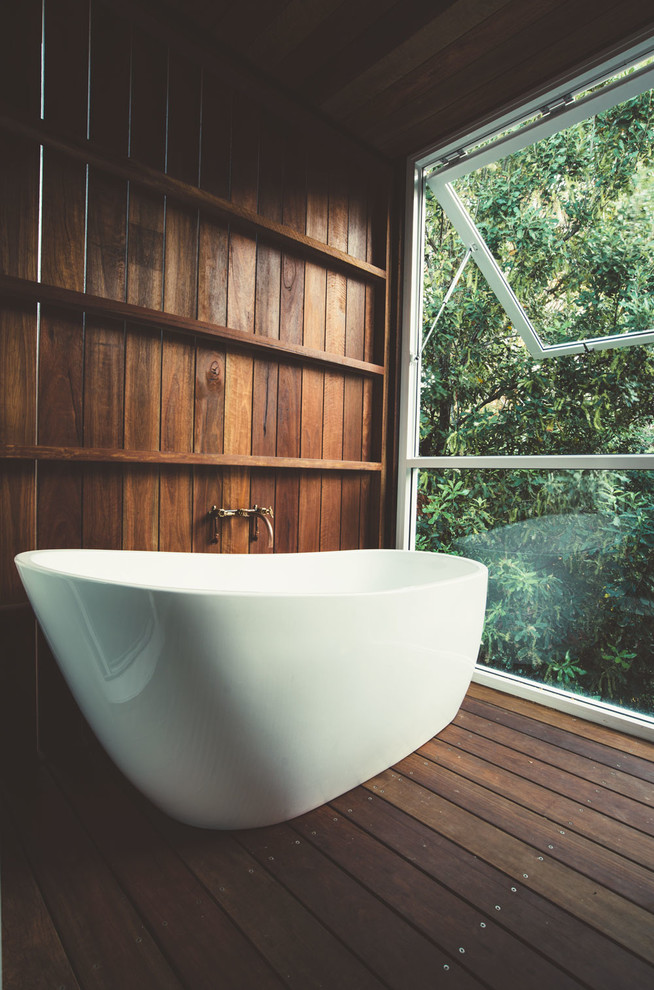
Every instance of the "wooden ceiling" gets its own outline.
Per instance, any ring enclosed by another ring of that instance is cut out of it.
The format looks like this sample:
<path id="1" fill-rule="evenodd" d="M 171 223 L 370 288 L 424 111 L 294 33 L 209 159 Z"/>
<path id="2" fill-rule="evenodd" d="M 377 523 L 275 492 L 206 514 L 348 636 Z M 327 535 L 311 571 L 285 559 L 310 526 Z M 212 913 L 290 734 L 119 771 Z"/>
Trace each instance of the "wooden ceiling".
<path id="1" fill-rule="evenodd" d="M 529 93 L 533 93 L 603 55 L 654 32 L 654 5 L 651 0 L 237 0 L 151 0 L 151 4 L 221 52 L 228 52 L 286 93 L 391 159 L 412 154 L 468 126 Z"/>

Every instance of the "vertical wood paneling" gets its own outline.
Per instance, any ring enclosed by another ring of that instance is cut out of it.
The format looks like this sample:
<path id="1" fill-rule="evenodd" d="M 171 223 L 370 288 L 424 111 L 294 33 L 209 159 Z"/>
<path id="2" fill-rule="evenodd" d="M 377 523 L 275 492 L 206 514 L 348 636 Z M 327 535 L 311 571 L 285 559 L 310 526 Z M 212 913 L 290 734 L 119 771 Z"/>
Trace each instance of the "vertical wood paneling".
<path id="1" fill-rule="evenodd" d="M 127 255 L 127 302 L 153 309 L 161 309 L 163 297 L 164 233 L 164 198 L 152 195 L 131 185 L 129 195 L 128 248 Z"/>
<path id="2" fill-rule="evenodd" d="M 363 378 L 350 375 L 344 381 L 344 430 L 343 457 L 347 460 L 358 460 L 362 458 L 363 436 Z M 363 359 L 365 344 L 365 285 L 356 279 L 348 278 L 346 292 L 346 321 L 345 352 L 347 356 Z M 360 522 L 362 513 L 360 476 L 350 475 L 343 478 L 342 499 L 341 549 L 353 549 L 360 545 Z M 367 247 L 367 206 L 364 188 L 353 184 L 349 199 L 348 230 L 348 254 L 365 259 Z"/>
<path id="3" fill-rule="evenodd" d="M 193 524 L 192 520 L 193 504 L 193 469 L 186 467 L 167 467 L 160 472 L 159 537 L 159 549 L 163 551 L 191 552 L 193 539 Z"/>
<path id="4" fill-rule="evenodd" d="M 87 291 L 95 295 L 124 301 L 126 294 L 127 200 L 127 182 L 103 175 L 99 170 L 89 169 L 87 219 Z"/>
<path id="5" fill-rule="evenodd" d="M 384 358 L 383 334 L 377 332 L 377 299 L 378 291 L 375 286 L 367 284 L 365 288 L 366 302 L 365 307 L 364 341 L 364 360 L 383 364 Z M 368 261 L 372 256 L 371 235 L 370 228 L 371 224 L 369 216 L 368 227 Z"/>
<path id="6" fill-rule="evenodd" d="M 200 161 L 200 186 L 212 194 L 225 198 L 229 198 L 230 178 L 231 127 L 231 90 L 213 75 L 205 72 L 202 83 L 202 123 Z M 227 323 L 227 286 L 229 233 L 226 225 L 218 223 L 215 219 L 200 215 L 199 227 L 198 268 L 198 318 L 222 325 Z"/>
<path id="7" fill-rule="evenodd" d="M 161 332 L 131 326 L 126 327 L 124 406 L 124 442 L 126 449 L 153 450 L 159 448 L 160 438 L 161 377 Z M 159 470 L 142 465 L 136 468 L 125 468 L 123 487 L 123 546 L 127 549 L 158 550 L 159 518 Z M 145 286 L 141 291 L 146 294 Z"/>
<path id="8" fill-rule="evenodd" d="M 93 2 L 91 12 L 89 83 L 89 135 L 97 145 L 115 154 L 127 154 L 129 132 L 130 36 L 128 26 L 100 3 Z M 123 324 L 97 318 L 88 318 L 85 327 L 84 356 L 84 445 L 110 449 L 122 446 L 124 441 L 124 390 L 125 330 Z M 126 298 L 126 270 L 128 182 L 107 176 L 97 169 L 89 168 L 87 194 L 86 290 L 93 295 L 122 300 Z M 82 546 L 119 549 L 122 545 L 123 472 L 121 466 L 88 464 L 83 469 Z M 112 81 L 111 88 L 105 84 L 108 76 Z"/>
<path id="9" fill-rule="evenodd" d="M 132 31 L 132 79 L 130 117 L 130 156 L 141 163 L 163 171 L 165 163 L 166 145 L 167 73 L 168 54 L 166 45 L 135 27 Z"/>
<path id="10" fill-rule="evenodd" d="M 159 448 L 160 438 L 161 378 L 161 333 L 153 330 L 126 326 L 124 417 L 124 442 L 126 449 L 153 450 Z M 124 473 L 123 496 L 123 546 L 127 549 L 158 550 L 159 530 L 159 471 L 155 468 L 143 466 L 136 468 L 126 468 Z M 145 286 L 141 293 L 147 294 Z"/>
<path id="11" fill-rule="evenodd" d="M 166 169 L 169 174 L 190 184 L 197 184 L 199 179 L 200 121 L 200 71 L 186 60 L 171 55 L 169 59 L 168 100 L 168 131 Z M 168 199 L 166 203 L 165 232 L 164 311 L 194 318 L 197 314 L 198 246 L 198 212 L 179 206 Z M 164 336 L 164 360 L 165 364 L 166 339 Z"/>
<path id="12" fill-rule="evenodd" d="M 218 537 L 218 543 L 211 543 L 214 529 L 213 521 L 209 516 L 209 509 L 214 505 L 221 506 L 223 502 L 222 493 L 223 484 L 222 479 L 222 471 L 214 468 L 196 467 L 193 471 L 193 523 L 192 548 L 194 552 L 206 552 L 220 553 L 222 548 L 222 529 L 219 525 L 217 533 Z"/>
<path id="13" fill-rule="evenodd" d="M 100 549 L 122 549 L 122 515 L 123 471 L 121 465 L 99 464 L 101 465 L 86 465 L 83 476 L 83 512 L 82 543 L 84 547 Z"/>
<path id="14" fill-rule="evenodd" d="M 91 37 L 89 83 L 89 136 L 92 141 L 113 155 L 125 156 L 128 152 L 129 144 L 129 120 L 131 57 L 131 31 L 129 23 L 119 16 L 108 6 L 97 0 L 92 0 L 91 13 Z M 111 85 L 106 84 L 111 79 Z"/>
<path id="15" fill-rule="evenodd" d="M 234 100 L 232 135 L 232 200 L 256 211 L 258 197 L 259 111 L 245 96 Z M 249 355 L 229 352 L 226 357 L 225 382 L 225 415 L 224 448 L 226 453 L 250 453 L 252 432 L 253 358 Z M 232 231 L 230 235 L 229 255 L 227 321 L 229 325 L 245 333 L 254 333 L 256 263 L 256 242 L 250 238 Z M 250 504 L 250 474 L 247 470 L 227 469 L 223 477 L 223 499 L 227 507 L 242 507 Z M 233 519 L 223 523 L 222 552 L 249 552 L 248 527 L 245 520 Z"/>
<path id="16" fill-rule="evenodd" d="M 36 306 L 28 304 L 23 306 L 5 304 L 0 315 L 0 440 L 7 443 L 32 444 L 36 442 L 36 375 L 37 329 Z"/>
<path id="17" fill-rule="evenodd" d="M 399 338 L 395 336 L 395 344 L 391 347 L 392 336 L 390 325 L 391 289 L 392 281 L 389 277 L 385 285 L 375 287 L 375 322 L 377 329 L 374 347 L 378 360 L 385 368 L 384 380 L 376 383 L 372 393 L 371 417 L 376 426 L 372 444 L 374 456 L 383 463 L 382 471 L 371 483 L 371 502 L 376 519 L 371 519 L 368 529 L 370 538 L 377 545 L 386 540 L 394 542 L 394 519 L 386 514 L 388 484 L 396 481 L 397 451 L 396 442 L 391 440 L 388 434 L 389 404 L 393 406 L 393 417 L 397 412 L 398 396 L 396 386 L 399 369 Z M 386 203 L 385 218 L 381 210 L 377 217 L 377 230 L 386 225 L 386 265 L 390 276 L 391 258 L 391 214 L 390 201 Z"/>
<path id="18" fill-rule="evenodd" d="M 165 451 L 191 451 L 193 447 L 193 421 L 195 370 L 195 353 L 188 339 L 175 334 L 165 334 L 162 358 L 161 381 L 161 449 Z"/>
<path id="19" fill-rule="evenodd" d="M 5 461 L 0 463 L 0 607 L 25 601 L 26 597 L 14 564 L 14 557 L 17 553 L 36 547 L 35 520 L 35 491 L 34 478 L 35 466 L 31 463 Z"/>
<path id="20" fill-rule="evenodd" d="M 84 441 L 84 445 L 90 447 L 113 448 L 123 446 L 124 370 L 124 327 L 122 323 L 105 319 L 89 317 L 87 321 L 85 347 Z"/>
<path id="21" fill-rule="evenodd" d="M 129 152 L 137 161 L 163 171 L 166 157 L 167 49 L 162 43 L 133 27 L 131 53 L 131 94 Z M 125 370 L 124 442 L 127 449 L 156 450 L 160 444 L 162 342 L 160 332 L 128 326 L 126 331 Z M 165 199 L 130 184 L 127 265 L 127 302 L 153 309 L 161 309 L 163 304 Z M 143 466 L 125 468 L 123 483 L 123 546 L 128 549 L 158 550 L 159 546 L 160 469 Z"/>
<path id="22" fill-rule="evenodd" d="M 159 468 L 142 465 L 130 466 L 123 469 L 123 495 L 122 544 L 124 549 L 158 550 L 159 546 Z"/>
<path id="23" fill-rule="evenodd" d="M 82 481 L 83 465 L 51 462 L 38 463 L 37 514 L 37 547 L 42 548 L 76 548 L 82 546 Z M 36 642 L 38 731 L 40 748 L 50 753 L 78 742 L 82 738 L 79 713 L 44 637 L 39 630 Z"/>
<path id="24" fill-rule="evenodd" d="M 226 453 L 250 454 L 251 448 L 253 381 L 253 358 L 244 354 L 228 352 L 226 356 L 225 377 L 225 404 L 224 449 Z M 254 330 L 254 290 L 255 244 L 241 235 L 232 234 L 230 238 L 229 286 L 228 305 L 228 322 L 245 332 Z M 230 469 L 225 470 L 223 482 L 223 499 L 227 507 L 248 507 L 250 500 L 250 479 L 248 470 Z M 247 527 L 242 520 L 227 520 L 223 526 L 223 552 L 249 552 L 249 544 Z"/>
<path id="25" fill-rule="evenodd" d="M 192 185 L 197 185 L 199 181 L 200 128 L 200 69 L 185 59 L 169 54 L 166 173 Z M 197 279 L 198 219 L 197 212 L 179 206 L 168 198 L 166 205 L 164 289 L 164 310 L 195 318 L 197 309 Z"/>
<path id="26" fill-rule="evenodd" d="M 200 187 L 222 198 L 230 198 L 232 98 L 232 90 L 224 81 L 205 69 L 202 80 L 202 124 L 200 166 Z"/>
<path id="27" fill-rule="evenodd" d="M 42 281 L 78 291 L 84 291 L 85 258 L 86 169 L 83 164 L 71 160 L 49 148 L 43 150 L 42 240 Z"/>
<path id="28" fill-rule="evenodd" d="M 166 168 L 167 173 L 191 185 L 199 185 L 200 140 L 201 72 L 200 67 L 184 57 L 170 50 L 168 65 L 168 130 Z"/>
<path id="29" fill-rule="evenodd" d="M 368 184 L 369 219 L 370 217 L 368 244 L 368 260 L 382 268 L 386 268 L 388 238 L 387 221 L 391 197 L 390 176 L 382 173 L 378 176 L 374 176 Z M 376 342 L 381 352 L 383 348 L 384 333 L 378 332 Z"/>
<path id="30" fill-rule="evenodd" d="M 232 90 L 213 75 L 205 71 L 202 82 L 202 132 L 200 166 L 200 186 L 218 196 L 228 198 L 230 194 L 231 115 Z M 195 451 L 220 453 L 224 450 L 225 389 L 226 359 L 224 348 L 198 343 L 196 358 L 195 429 Z M 211 218 L 201 216 L 199 224 L 198 271 L 198 318 L 221 325 L 226 325 L 229 235 L 228 229 Z M 222 552 L 222 528 L 218 530 L 218 543 L 210 543 L 212 530 L 207 513 L 211 506 L 224 504 L 222 472 L 196 469 L 194 473 L 194 516 L 193 549 L 202 552 Z"/>
<path id="31" fill-rule="evenodd" d="M 82 416 L 83 331 L 82 317 L 63 314 L 42 306 L 39 360 L 39 375 L 38 436 L 40 444 L 81 446 L 83 437 Z"/>
<path id="32" fill-rule="evenodd" d="M 298 551 L 299 528 L 299 488 L 300 476 L 298 471 L 291 470 L 278 473 L 276 487 L 275 516 L 275 552 L 285 552 L 290 553 Z M 260 539 L 264 539 L 265 533 L 264 528 L 260 526 Z"/>
<path id="33" fill-rule="evenodd" d="M 281 364 L 279 375 L 277 450 L 279 456 L 300 457 L 301 436 L 302 370 L 297 365 Z M 280 317 L 280 338 L 290 343 L 302 343 L 304 326 L 305 262 L 285 251 L 282 256 L 282 267 Z M 283 208 L 283 220 L 286 225 L 302 233 L 306 232 L 307 197 L 306 150 L 293 136 L 287 146 Z M 279 535 L 279 549 L 288 552 L 297 552 L 299 525 L 298 513 L 299 497 L 299 476 L 297 472 L 286 472 L 278 479 L 276 501 Z"/>
<path id="34" fill-rule="evenodd" d="M 225 326 L 227 317 L 227 283 L 229 234 L 227 228 L 201 215 L 199 224 L 198 247 L 198 319 Z"/>
<path id="35" fill-rule="evenodd" d="M 373 433 L 375 429 L 375 420 L 373 415 L 374 399 L 374 383 L 366 378 L 363 383 L 362 412 L 362 460 L 372 460 L 376 453 L 373 449 Z M 374 360 L 376 345 L 376 331 L 375 288 L 367 284 L 365 288 L 364 343 L 364 359 L 370 361 Z M 370 520 L 374 511 L 372 503 L 373 488 L 370 477 L 364 476 L 361 480 L 361 509 L 359 542 L 362 547 L 376 544 L 370 542 Z M 373 230 L 375 219 L 368 196 L 366 259 L 371 260 L 373 253 Z M 383 321 L 382 319 L 379 336 L 383 338 Z M 381 346 L 381 361 L 383 361 L 383 346 Z"/>
<path id="36" fill-rule="evenodd" d="M 334 372 L 325 372 L 323 456 L 329 458 L 341 458 L 343 454 L 343 426 L 344 376 Z M 327 279 L 325 349 L 330 352 L 343 354 L 345 349 L 345 332 L 347 279 L 340 272 L 328 271 Z M 321 550 L 335 550 L 340 548 L 342 484 L 339 476 L 323 475 L 321 523 Z M 344 177 L 339 169 L 334 167 L 330 178 L 328 242 L 343 250 L 347 250 L 348 224 L 348 199 Z"/>
<path id="37" fill-rule="evenodd" d="M 250 542 L 249 553 L 270 553 L 285 545 L 281 538 L 279 526 L 280 518 L 283 526 L 284 515 L 282 511 L 278 509 L 278 493 L 280 489 L 279 473 L 271 470 L 259 470 L 252 472 L 250 486 L 250 504 L 273 509 L 273 547 L 269 546 L 269 538 L 265 524 L 259 520 L 257 539 Z"/>
<path id="38" fill-rule="evenodd" d="M 192 184 L 197 184 L 199 171 L 200 107 L 200 71 L 185 60 L 171 57 L 169 63 L 169 101 L 167 163 L 167 173 Z M 164 311 L 194 318 L 197 314 L 198 264 L 198 212 L 180 207 L 168 200 L 166 204 L 164 283 Z M 191 342 L 174 334 L 164 333 L 162 360 L 162 449 L 193 450 L 193 396 L 194 356 Z"/>
<path id="39" fill-rule="evenodd" d="M 192 545 L 193 551 L 206 553 L 211 552 L 218 553 L 222 552 L 222 527 L 217 528 L 218 542 L 213 543 L 213 522 L 209 515 L 210 508 L 215 505 L 219 507 L 223 504 L 223 477 L 221 471 L 197 468 L 193 469 L 193 522 Z"/>
<path id="40" fill-rule="evenodd" d="M 194 451 L 205 453 L 221 453 L 223 449 L 225 356 L 224 350 L 198 345 L 195 362 L 195 398 Z"/>
<path id="41" fill-rule="evenodd" d="M 81 139 L 87 136 L 89 0 L 44 0 L 44 108 L 46 124 Z M 85 289 L 87 170 L 83 163 L 75 162 L 49 148 L 44 148 L 42 206 L 42 281 L 80 291 Z M 42 308 L 39 369 L 39 443 L 82 445 L 83 439 L 82 409 L 84 354 L 83 319 Z M 44 462 L 38 465 L 37 514 L 37 538 L 39 547 L 79 547 L 82 540 L 82 469 L 78 466 Z M 37 641 L 39 732 L 46 742 L 63 738 L 72 724 L 75 707 L 43 637 L 39 634 Z"/>
<path id="42" fill-rule="evenodd" d="M 0 90 L 3 106 L 35 120 L 40 117 L 41 89 L 41 47 L 42 17 L 41 0 L 22 0 L 22 3 L 3 3 L 0 7 Z"/>
<path id="43" fill-rule="evenodd" d="M 255 296 L 254 292 L 256 265 L 256 243 L 243 235 L 233 232 L 230 235 L 228 283 L 228 324 L 246 334 L 254 332 L 254 306 Z M 230 366 L 232 356 L 235 369 L 239 365 L 245 366 L 247 362 L 252 363 L 252 358 L 238 354 L 230 355 Z M 247 397 L 243 394 L 239 396 L 239 401 L 245 402 Z"/>
<path id="44" fill-rule="evenodd" d="M 6 132 L 0 132 L 0 236 L 0 273 L 36 280 L 37 272 L 38 207 L 39 197 L 39 147 L 35 143 L 11 137 Z"/>
<path id="45" fill-rule="evenodd" d="M 132 70 L 130 155 L 145 164 L 163 170 L 165 161 L 167 70 L 167 53 L 163 46 L 135 31 L 132 40 Z M 163 197 L 151 194 L 131 184 L 129 191 L 129 212 L 127 266 L 127 302 L 153 309 L 162 309 L 163 303 L 165 202 Z M 161 360 L 161 343 L 152 335 L 136 335 L 127 338 L 126 365 L 128 371 L 133 363 L 145 363 L 146 378 L 140 382 L 141 387 L 146 383 L 146 395 L 154 388 L 151 406 L 159 414 L 159 393 L 152 366 Z M 126 390 L 126 402 L 140 401 L 137 392 L 139 384 L 135 379 L 132 388 Z M 133 418 L 126 406 L 126 425 Z M 158 446 L 158 430 L 155 446 Z"/>
<path id="46" fill-rule="evenodd" d="M 252 453 L 274 456 L 277 448 L 278 402 L 280 367 L 277 362 L 255 358 L 253 370 Z M 259 155 L 260 164 L 258 206 L 260 213 L 270 219 L 283 222 L 284 146 L 279 120 L 266 118 L 262 122 Z M 260 241 L 257 246 L 255 301 L 255 334 L 279 339 L 280 335 L 280 294 L 282 255 L 278 247 Z M 254 472 L 251 480 L 250 503 L 275 509 L 276 491 L 276 478 L 274 472 Z M 264 528 L 260 527 L 260 538 L 250 544 L 250 552 L 259 553 L 270 552 Z"/>
<path id="47" fill-rule="evenodd" d="M 230 187 L 231 115 L 232 94 L 230 89 L 213 75 L 205 71 L 202 81 L 202 122 L 200 160 L 200 186 L 214 194 L 228 199 Z M 224 449 L 225 391 L 226 357 L 224 348 L 198 341 L 196 357 L 194 448 L 198 452 L 221 453 Z M 229 232 L 226 226 L 201 214 L 199 222 L 197 318 L 224 326 L 227 321 L 227 293 Z M 218 531 L 218 543 L 210 543 L 212 528 L 207 514 L 211 506 L 223 504 L 223 472 L 207 469 L 195 469 L 193 477 L 193 550 L 201 552 L 222 552 L 222 526 Z"/>
<path id="48" fill-rule="evenodd" d="M 36 495 L 36 465 L 32 462 L 0 461 L 0 746 L 2 753 L 0 764 L 3 774 L 15 774 L 25 770 L 25 764 L 36 752 L 36 695 L 34 649 L 34 620 L 28 608 L 10 609 L 8 605 L 25 602 L 26 597 L 14 563 L 16 553 L 36 547 L 35 499 Z M 0 440 L 10 443 L 34 443 L 36 439 L 36 367 L 37 337 L 36 306 L 5 306 L 0 315 Z"/>
<path id="49" fill-rule="evenodd" d="M 85 339 L 84 392 L 84 446 L 108 448 L 122 447 L 123 443 L 125 331 L 123 325 L 112 321 L 88 318 Z M 122 469 L 119 465 L 89 464 L 84 466 L 83 485 L 83 547 L 120 549 L 122 544 Z"/>
<path id="50" fill-rule="evenodd" d="M 168 68 L 168 123 L 166 165 L 168 173 L 193 185 L 199 182 L 200 129 L 200 70 L 189 62 L 170 53 Z M 162 342 L 161 389 L 161 449 L 192 451 L 194 440 L 195 351 L 191 341 L 164 331 Z M 198 213 L 166 200 L 164 259 L 164 311 L 195 317 L 197 312 L 198 266 Z M 159 547 L 163 550 L 191 551 L 193 539 L 193 473 L 191 468 L 167 468 L 161 472 L 160 489 Z"/>
<path id="51" fill-rule="evenodd" d="M 159 331 L 138 327 L 132 327 L 128 323 L 126 337 L 124 442 L 126 449 L 145 450 L 159 450 L 160 438 L 161 347 L 161 335 Z"/>
<path id="52" fill-rule="evenodd" d="M 188 340 L 165 334 L 162 357 L 161 399 L 161 450 L 193 450 L 193 424 L 195 365 L 195 354 Z M 163 550 L 190 551 L 192 543 L 192 468 L 167 468 L 161 470 L 160 489 L 159 549 Z"/>
<path id="53" fill-rule="evenodd" d="M 322 433 L 325 373 L 320 369 L 304 367 L 302 371 L 302 418 L 300 452 L 303 457 L 318 458 L 322 456 Z M 305 266 L 305 295 L 303 341 L 306 346 L 320 350 L 325 348 L 326 302 L 327 275 L 324 268 L 316 263 L 308 261 Z M 328 228 L 329 178 L 321 152 L 310 149 L 307 170 L 307 204 L 306 233 L 326 243 Z M 313 472 L 303 474 L 300 480 L 298 548 L 302 552 L 318 551 L 320 547 L 321 513 L 321 476 Z"/>
<path id="54" fill-rule="evenodd" d="M 165 220 L 164 307 L 165 312 L 196 318 L 197 305 L 198 271 L 198 217 L 197 212 L 175 205 L 168 201 L 166 205 Z"/>
<path id="55" fill-rule="evenodd" d="M 44 112 L 46 123 L 50 126 L 80 138 L 85 138 L 87 134 L 89 47 L 89 0 L 44 0 Z"/>
<path id="56" fill-rule="evenodd" d="M 46 0 L 44 24 L 44 111 L 46 124 L 84 139 L 87 133 L 88 89 L 88 0 Z M 43 150 L 42 245 L 42 281 L 80 291 L 84 290 L 85 269 L 86 167 L 49 148 Z"/>
<path id="57" fill-rule="evenodd" d="M 95 3 L 92 10 L 89 119 L 91 140 L 114 153 L 125 154 L 128 146 L 129 124 L 130 41 L 126 26 L 101 4 Z M 85 339 L 84 411 L 84 442 L 86 446 L 113 448 L 122 446 L 124 441 L 124 385 L 125 327 L 106 320 L 87 319 Z M 94 295 L 123 300 L 126 296 L 127 216 L 128 184 L 89 168 L 87 211 L 87 291 Z M 119 549 L 122 545 L 122 523 L 123 475 L 122 468 L 108 465 L 87 465 L 83 472 L 83 546 Z M 105 81 L 110 72 L 113 85 L 109 92 Z"/>
<path id="58" fill-rule="evenodd" d="M 124 446 L 128 449 L 143 450 L 159 450 L 160 436 L 161 353 L 161 335 L 159 331 L 132 326 L 128 324 L 126 330 Z"/>
<path id="59" fill-rule="evenodd" d="M 38 520 L 37 537 L 39 548 L 76 548 L 81 546 L 82 532 L 82 494 L 81 475 L 82 469 L 81 465 L 52 462 L 43 462 L 38 465 L 38 482 L 37 515 Z"/>

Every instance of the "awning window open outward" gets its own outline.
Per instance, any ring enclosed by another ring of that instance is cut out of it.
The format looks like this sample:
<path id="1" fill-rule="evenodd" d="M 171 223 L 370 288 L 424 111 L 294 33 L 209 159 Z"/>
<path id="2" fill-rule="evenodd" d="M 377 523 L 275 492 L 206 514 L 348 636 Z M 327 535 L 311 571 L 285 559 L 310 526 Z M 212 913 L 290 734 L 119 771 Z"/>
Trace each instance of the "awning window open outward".
<path id="1" fill-rule="evenodd" d="M 445 294 L 438 314 L 428 332 L 429 336 L 452 296 L 469 259 L 473 260 L 532 356 L 540 358 L 654 342 L 654 149 L 652 140 L 654 112 L 654 66 L 649 65 L 576 99 L 572 94 L 541 110 L 539 118 L 477 148 L 448 155 L 430 175 L 426 182 L 460 237 L 465 256 Z M 535 308 L 522 289 L 519 299 L 512 287 L 512 268 L 521 263 L 521 285 L 525 284 L 524 269 L 533 260 L 534 296 L 541 300 Z M 625 161 L 621 156 L 621 127 L 642 126 L 643 135 L 638 154 Z M 503 184 L 502 209 L 488 200 L 488 188 L 497 189 L 498 177 Z M 602 216 L 602 237 L 587 220 L 595 215 Z M 538 169 L 538 155 L 546 156 L 548 170 Z M 614 164 L 619 158 L 621 165 L 619 187 Z M 606 239 L 607 220 L 616 237 Z M 615 159 L 598 158 L 611 148 Z M 564 291 L 574 279 L 575 293 Z"/>

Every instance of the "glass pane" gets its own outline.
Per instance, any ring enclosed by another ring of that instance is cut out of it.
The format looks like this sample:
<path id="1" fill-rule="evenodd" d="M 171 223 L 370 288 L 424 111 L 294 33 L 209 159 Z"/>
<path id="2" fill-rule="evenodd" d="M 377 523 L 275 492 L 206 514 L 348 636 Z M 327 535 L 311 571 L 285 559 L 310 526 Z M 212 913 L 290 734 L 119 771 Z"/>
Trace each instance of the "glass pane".
<path id="1" fill-rule="evenodd" d="M 422 357 L 420 454 L 424 456 L 508 454 L 641 453 L 654 452 L 654 347 L 621 348 L 540 361 L 532 358 L 476 266 L 470 260 L 442 313 L 442 303 L 465 254 L 461 242 L 437 201 L 427 190 L 422 340 L 427 340 Z"/>
<path id="2" fill-rule="evenodd" d="M 654 139 L 652 90 L 566 129 L 457 180 L 454 187 L 545 344 L 557 344 L 591 338 L 644 331 L 654 326 L 654 260 L 653 249 L 654 179 L 651 169 Z"/>
<path id="3" fill-rule="evenodd" d="M 489 595 L 480 664 L 654 716 L 654 471 L 617 471 L 452 470 L 420 472 L 416 548 L 467 556 L 484 562 L 489 567 Z"/>

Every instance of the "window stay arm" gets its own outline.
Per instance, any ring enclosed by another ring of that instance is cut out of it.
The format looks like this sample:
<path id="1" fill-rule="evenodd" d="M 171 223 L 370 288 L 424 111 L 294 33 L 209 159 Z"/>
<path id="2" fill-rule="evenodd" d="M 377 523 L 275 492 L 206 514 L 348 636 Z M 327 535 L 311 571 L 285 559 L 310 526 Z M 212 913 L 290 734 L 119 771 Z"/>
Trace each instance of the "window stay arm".
<path id="1" fill-rule="evenodd" d="M 421 357 L 428 342 L 436 326 L 456 287 L 471 256 L 472 252 L 471 248 L 468 248 L 462 261 L 447 291 L 440 308 L 426 336 L 422 342 L 420 347 L 419 356 Z"/>

